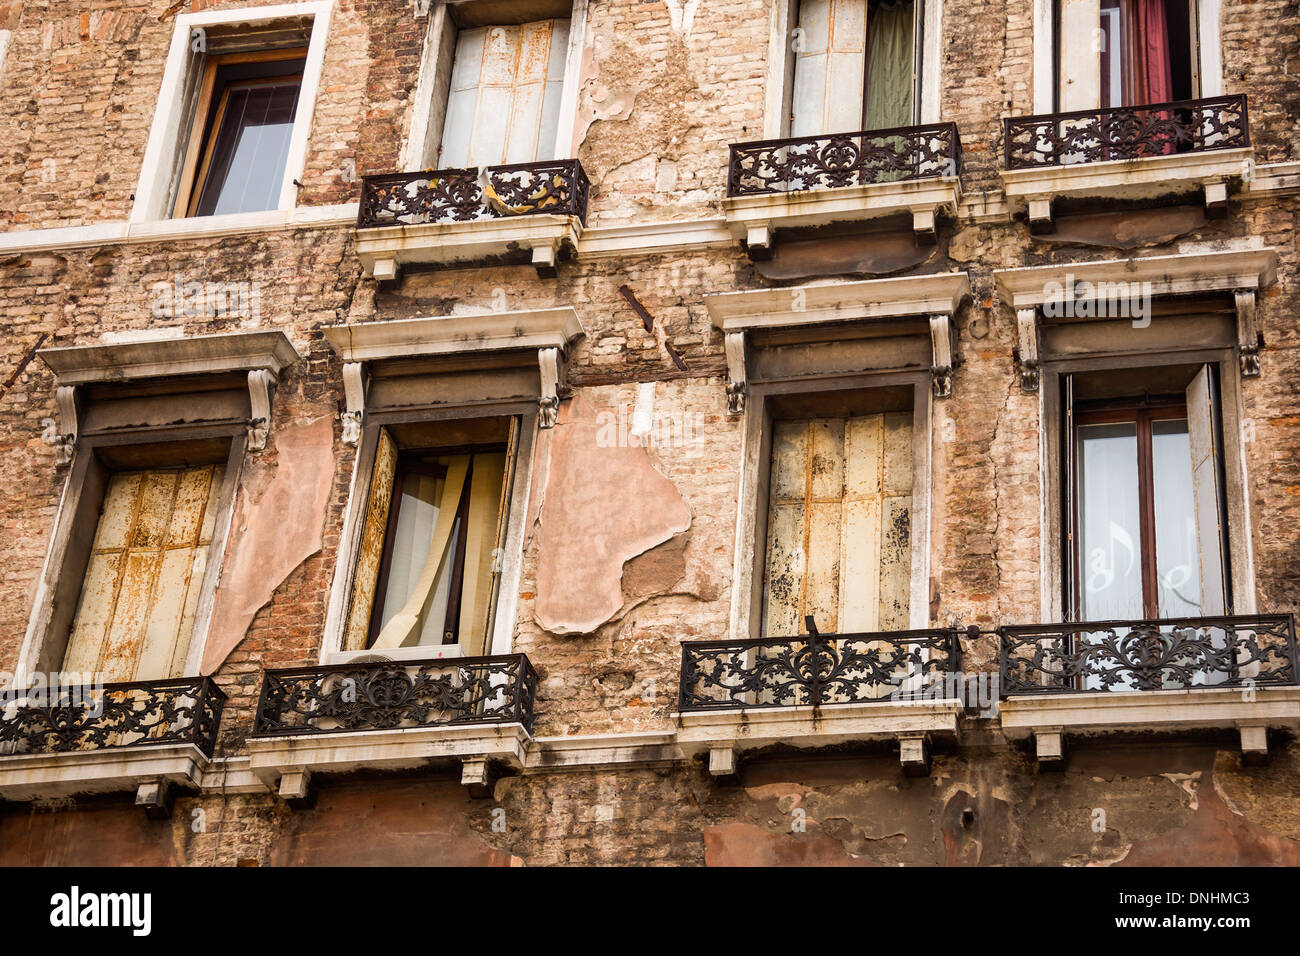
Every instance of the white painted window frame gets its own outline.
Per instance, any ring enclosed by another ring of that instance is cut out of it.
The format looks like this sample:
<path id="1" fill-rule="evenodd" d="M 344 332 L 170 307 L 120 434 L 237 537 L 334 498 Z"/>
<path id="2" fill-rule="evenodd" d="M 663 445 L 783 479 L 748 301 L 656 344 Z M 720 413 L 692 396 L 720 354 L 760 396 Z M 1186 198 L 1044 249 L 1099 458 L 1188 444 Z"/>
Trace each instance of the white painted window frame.
<path id="1" fill-rule="evenodd" d="M 448 11 L 449 1 L 434 3 L 428 14 L 428 24 L 418 77 L 412 100 L 408 132 L 400 155 L 401 171 L 413 171 L 437 166 L 436 158 L 441 138 L 457 30 Z M 552 156 L 558 160 L 574 158 L 578 92 L 587 19 L 588 0 L 573 0 L 556 137 Z"/>
<path id="2" fill-rule="evenodd" d="M 170 215 L 176 187 L 176 155 L 187 132 L 186 91 L 202 58 L 190 50 L 192 30 L 210 27 L 260 23 L 289 18 L 311 17 L 311 33 L 302 79 L 297 110 L 276 211 L 285 212 L 296 208 L 298 185 L 305 168 L 307 149 L 321 77 L 334 0 L 308 0 L 296 3 L 284 3 L 268 6 L 204 11 L 177 16 L 130 217 L 130 223 L 153 222 L 175 218 Z M 261 222 L 266 216 L 265 211 L 196 218 L 204 221 L 219 220 L 224 227 L 237 226 L 240 221 Z"/>
<path id="3" fill-rule="evenodd" d="M 1033 19 L 1033 98 L 1032 113 L 1038 115 L 1056 113 L 1055 88 L 1056 52 L 1055 48 L 1054 25 L 1058 0 L 1034 0 Z M 1199 50 L 1199 66 L 1194 64 L 1199 80 L 1198 98 L 1208 98 L 1223 95 L 1224 85 L 1220 26 L 1222 0 L 1196 0 L 1195 26 Z"/>
<path id="4" fill-rule="evenodd" d="M 767 60 L 766 93 L 762 139 L 775 139 L 788 137 L 790 105 L 793 88 L 794 57 L 792 32 L 797 24 L 798 0 L 769 0 L 769 44 Z M 924 5 L 920 72 L 920 124 L 925 125 L 941 122 L 940 96 L 942 73 L 941 45 L 943 17 L 941 0 L 915 0 Z"/>

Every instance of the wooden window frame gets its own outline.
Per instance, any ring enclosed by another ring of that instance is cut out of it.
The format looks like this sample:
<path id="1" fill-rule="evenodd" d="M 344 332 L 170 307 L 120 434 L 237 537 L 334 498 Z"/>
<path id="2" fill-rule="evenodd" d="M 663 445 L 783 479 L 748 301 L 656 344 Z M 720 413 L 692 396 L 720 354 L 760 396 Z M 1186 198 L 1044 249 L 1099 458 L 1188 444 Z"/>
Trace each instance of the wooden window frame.
<path id="1" fill-rule="evenodd" d="M 216 83 L 217 74 L 222 67 L 239 64 L 302 60 L 304 66 L 296 73 L 235 82 L 246 83 L 251 82 L 274 83 L 297 77 L 299 81 L 299 104 L 301 100 L 308 49 L 304 46 L 213 55 L 205 59 L 199 93 L 192 120 L 172 216 L 194 217 L 206 185 L 217 137 L 222 126 L 232 84 L 227 84 L 220 92 L 220 101 L 209 123 L 208 117 L 212 110 L 212 98 L 217 94 Z"/>
<path id="2" fill-rule="evenodd" d="M 1154 470 L 1151 427 L 1154 422 L 1186 420 L 1188 412 L 1185 400 L 1171 400 L 1153 399 L 1130 403 L 1107 402 L 1103 404 L 1082 403 L 1070 412 L 1071 428 L 1067 440 L 1074 452 L 1073 465 L 1066 476 L 1070 488 L 1067 520 L 1069 546 L 1073 551 L 1069 564 L 1072 579 L 1069 583 L 1073 617 L 1081 620 L 1082 598 L 1078 549 L 1081 538 L 1079 475 L 1081 466 L 1077 453 L 1080 426 L 1133 423 L 1136 427 L 1139 515 L 1143 601 L 1143 618 L 1159 619 L 1154 489 Z"/>

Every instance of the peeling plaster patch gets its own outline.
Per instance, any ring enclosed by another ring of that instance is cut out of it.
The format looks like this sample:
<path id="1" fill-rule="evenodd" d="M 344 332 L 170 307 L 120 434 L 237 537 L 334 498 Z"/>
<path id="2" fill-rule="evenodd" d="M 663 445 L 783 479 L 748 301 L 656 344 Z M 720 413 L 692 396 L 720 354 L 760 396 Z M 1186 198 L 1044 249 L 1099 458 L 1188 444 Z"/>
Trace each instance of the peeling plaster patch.
<path id="1" fill-rule="evenodd" d="M 752 824 L 732 823 L 708 827 L 703 832 L 705 847 L 705 863 L 709 866 L 874 866 L 871 861 L 850 856 L 839 841 L 817 831 L 800 834 L 788 833 L 774 833 Z"/>
<path id="2" fill-rule="evenodd" d="M 327 417 L 304 424 L 287 424 L 274 430 L 275 461 L 271 465 L 255 455 L 245 463 L 238 506 L 227 549 L 228 554 L 201 669 L 203 674 L 212 674 L 243 639 L 256 613 L 271 600 L 277 588 L 301 563 L 321 550 L 324 520 L 334 471 L 333 424 Z"/>
<path id="3" fill-rule="evenodd" d="M 1202 772 L 1198 770 L 1191 773 L 1162 773 L 1161 776 L 1169 780 L 1182 789 L 1188 796 L 1188 807 L 1192 810 L 1197 810 L 1199 805 L 1198 793 Z"/>
<path id="4" fill-rule="evenodd" d="M 540 627 L 555 634 L 590 634 L 610 619 L 624 606 L 622 580 L 624 563 L 690 528 L 690 512 L 675 485 L 654 467 L 644 446 L 600 447 L 596 411 L 579 397 L 563 404 L 550 440 L 543 508 L 538 512 L 536 529 L 539 548 L 535 616 Z"/>

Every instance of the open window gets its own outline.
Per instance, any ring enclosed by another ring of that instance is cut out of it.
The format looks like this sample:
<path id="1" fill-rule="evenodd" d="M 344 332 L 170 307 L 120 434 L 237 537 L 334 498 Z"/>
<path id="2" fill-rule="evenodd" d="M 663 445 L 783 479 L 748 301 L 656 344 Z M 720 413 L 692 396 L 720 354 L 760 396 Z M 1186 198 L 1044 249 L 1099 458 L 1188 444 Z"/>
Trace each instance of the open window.
<path id="1" fill-rule="evenodd" d="M 425 647 L 441 656 L 477 656 L 487 653 L 493 628 L 519 431 L 517 417 L 475 419 L 467 422 L 392 426 L 380 429 L 344 647 L 347 651 L 384 651 L 402 647 Z"/>
<path id="2" fill-rule="evenodd" d="M 1065 446 L 1069 494 L 1066 519 L 1069 575 L 1067 601 L 1073 620 L 1095 621 L 1216 616 L 1231 613 L 1226 512 L 1224 508 L 1221 420 L 1215 366 L 1171 366 L 1160 371 L 1158 389 L 1135 396 L 1127 385 L 1128 371 L 1062 376 L 1069 433 Z"/>
<path id="3" fill-rule="evenodd" d="M 1196 0 L 1057 0 L 1056 36 L 1057 88 L 1058 110 L 1065 111 L 1132 106 L 1191 99 L 1200 96 Z"/>
<path id="4" fill-rule="evenodd" d="M 792 46 L 793 78 L 789 116 L 789 136 L 797 137 L 909 126 L 919 122 L 919 85 L 923 3 L 918 0 L 800 0 L 797 13 L 797 31 Z"/>

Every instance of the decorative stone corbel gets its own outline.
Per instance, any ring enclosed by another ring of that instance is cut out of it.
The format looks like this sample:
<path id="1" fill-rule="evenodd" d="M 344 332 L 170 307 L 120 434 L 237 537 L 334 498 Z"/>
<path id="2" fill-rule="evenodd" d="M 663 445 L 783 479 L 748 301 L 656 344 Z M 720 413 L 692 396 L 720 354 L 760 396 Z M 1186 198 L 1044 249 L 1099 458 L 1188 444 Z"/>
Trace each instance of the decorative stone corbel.
<path id="1" fill-rule="evenodd" d="M 933 207 L 918 207 L 911 210 L 913 225 L 914 238 L 918 247 L 927 247 L 935 245 L 937 240 L 936 236 L 935 211 Z"/>
<path id="2" fill-rule="evenodd" d="M 480 799 L 491 797 L 493 793 L 496 781 L 499 777 L 499 773 L 495 763 L 484 757 L 469 757 L 462 760 L 462 777 L 461 782 L 467 789 L 471 798 Z"/>
<path id="3" fill-rule="evenodd" d="M 1037 729 L 1034 734 L 1035 754 L 1040 769 L 1062 769 L 1065 761 L 1064 735 L 1061 727 L 1046 727 Z"/>
<path id="4" fill-rule="evenodd" d="M 251 413 L 248 428 L 247 448 L 251 451 L 261 451 L 265 449 L 269 431 L 271 415 L 271 393 L 276 379 L 268 370 L 256 369 L 248 373 L 248 383 Z"/>
<path id="5" fill-rule="evenodd" d="M 538 355 L 541 379 L 541 392 L 538 400 L 539 412 L 539 427 L 546 429 L 554 427 L 557 420 L 560 396 L 564 390 L 563 383 L 565 357 L 559 348 L 539 348 Z"/>
<path id="6" fill-rule="evenodd" d="M 1207 217 L 1213 219 L 1221 219 L 1227 215 L 1227 183 L 1223 181 L 1212 181 L 1204 184 L 1204 195 Z"/>
<path id="7" fill-rule="evenodd" d="M 78 435 L 78 417 L 75 386 L 59 386 L 56 390 L 56 401 L 59 418 L 59 431 L 54 437 L 54 446 L 56 457 L 56 465 L 63 466 L 71 463 L 74 453 Z"/>
<path id="8" fill-rule="evenodd" d="M 561 241 L 557 238 L 534 244 L 531 250 L 531 261 L 540 279 L 551 279 L 556 277 L 558 273 L 557 266 Z"/>
<path id="9" fill-rule="evenodd" d="M 770 260 L 772 256 L 773 229 L 769 222 L 751 223 L 746 230 L 746 251 L 750 259 L 754 261 L 763 261 Z"/>
<path id="10" fill-rule="evenodd" d="M 913 734 L 903 734 L 899 736 L 900 762 L 904 775 L 910 777 L 919 777 L 928 776 L 930 769 L 930 756 L 927 737 L 923 732 Z"/>
<path id="11" fill-rule="evenodd" d="M 934 394 L 936 398 L 949 398 L 952 393 L 952 376 L 954 348 L 954 325 L 949 314 L 945 313 L 931 314 L 929 319 L 932 348 L 932 370 Z"/>
<path id="12" fill-rule="evenodd" d="M 1027 212 L 1031 234 L 1039 235 L 1050 234 L 1056 231 L 1052 216 L 1052 202 L 1050 197 L 1030 197 L 1027 202 Z"/>
<path id="13" fill-rule="evenodd" d="M 1236 291 L 1235 297 L 1240 368 L 1242 377 L 1257 377 L 1261 374 L 1256 319 L 1256 295 L 1254 291 Z"/>
<path id="14" fill-rule="evenodd" d="M 170 818 L 174 803 L 175 791 L 170 781 L 162 776 L 141 783 L 137 789 L 135 805 L 143 809 L 148 819 L 155 820 L 162 820 Z"/>
<path id="15" fill-rule="evenodd" d="M 724 337 L 724 346 L 728 369 L 728 380 L 725 387 L 729 415 L 736 416 L 743 414 L 747 395 L 746 358 L 746 341 L 744 331 L 726 333 Z"/>
<path id="16" fill-rule="evenodd" d="M 708 759 L 709 774 L 720 784 L 735 784 L 738 780 L 738 773 L 739 767 L 737 750 L 732 742 L 719 742 L 710 747 Z"/>
<path id="17" fill-rule="evenodd" d="M 287 770 L 280 776 L 278 788 L 278 795 L 289 806 L 294 809 L 304 809 L 310 807 L 315 800 L 311 786 L 311 770 L 304 768 L 298 768 L 291 770 Z"/>
<path id="18" fill-rule="evenodd" d="M 1037 308 L 1025 308 L 1016 310 L 1021 387 L 1024 391 L 1035 392 L 1039 387 L 1039 350 Z"/>
<path id="19" fill-rule="evenodd" d="M 349 362 L 343 364 L 343 378 L 345 402 L 345 409 L 340 414 L 342 429 L 342 440 L 344 444 L 355 445 L 360 439 L 364 417 L 365 401 L 365 380 L 363 363 L 357 362 Z"/>

